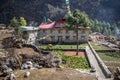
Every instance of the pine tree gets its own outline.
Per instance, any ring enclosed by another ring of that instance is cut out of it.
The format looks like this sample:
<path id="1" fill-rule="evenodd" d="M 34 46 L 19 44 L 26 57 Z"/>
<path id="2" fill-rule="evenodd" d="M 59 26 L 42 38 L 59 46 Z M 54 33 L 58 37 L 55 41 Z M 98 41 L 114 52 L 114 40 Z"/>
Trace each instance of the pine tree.
<path id="1" fill-rule="evenodd" d="M 76 9 L 73 13 L 69 14 L 67 14 L 66 18 L 67 20 L 66 27 L 72 29 L 74 29 L 76 31 L 77 41 L 77 50 L 76 55 L 78 55 L 78 50 L 79 52 L 78 45 L 79 45 L 78 38 L 78 32 L 79 26 L 83 26 L 85 30 L 88 26 L 92 25 L 91 24 L 88 16 L 85 12 L 80 12 L 80 11 Z"/>

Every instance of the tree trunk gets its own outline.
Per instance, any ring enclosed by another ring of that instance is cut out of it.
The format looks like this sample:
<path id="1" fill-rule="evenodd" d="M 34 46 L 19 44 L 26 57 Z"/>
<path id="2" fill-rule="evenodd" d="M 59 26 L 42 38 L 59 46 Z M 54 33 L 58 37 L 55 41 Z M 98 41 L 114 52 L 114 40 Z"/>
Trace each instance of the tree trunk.
<path id="1" fill-rule="evenodd" d="M 78 26 L 77 24 L 76 36 L 77 40 L 76 38 L 77 46 L 76 56 L 77 54 L 78 56 L 79 49 L 79 45 L 78 34 Z"/>

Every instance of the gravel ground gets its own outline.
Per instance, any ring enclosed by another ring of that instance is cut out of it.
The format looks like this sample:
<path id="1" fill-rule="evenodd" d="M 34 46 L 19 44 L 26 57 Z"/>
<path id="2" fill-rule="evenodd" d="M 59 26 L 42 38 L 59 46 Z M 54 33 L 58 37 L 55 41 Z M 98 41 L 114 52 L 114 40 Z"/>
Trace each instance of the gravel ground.
<path id="1" fill-rule="evenodd" d="M 19 70 L 15 72 L 16 76 L 17 76 L 17 80 L 97 80 L 95 76 L 93 75 L 91 75 L 87 73 L 82 73 L 78 71 L 73 69 L 67 69 L 69 68 L 64 69 L 66 68 L 61 69 L 51 68 L 45 68 L 41 69 L 37 69 L 29 70 L 31 74 L 30 75 L 28 78 L 24 78 L 24 76 L 25 70 L 20 70 L 22 71 Z M 28 71 L 27 69 L 26 71 Z"/>

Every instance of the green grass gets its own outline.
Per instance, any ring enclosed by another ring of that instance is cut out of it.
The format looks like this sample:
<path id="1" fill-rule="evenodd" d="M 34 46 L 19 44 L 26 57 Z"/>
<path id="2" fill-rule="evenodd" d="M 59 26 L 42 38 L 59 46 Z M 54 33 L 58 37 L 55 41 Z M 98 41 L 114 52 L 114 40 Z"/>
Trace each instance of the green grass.
<path id="1" fill-rule="evenodd" d="M 100 52 L 98 53 L 102 60 L 105 61 L 120 61 L 120 53 L 116 52 L 103 52 L 105 53 L 101 52 L 103 53 Z"/>
<path id="2" fill-rule="evenodd" d="M 86 58 L 79 57 L 69 56 L 64 56 L 66 55 L 62 56 L 62 58 L 65 62 L 66 60 L 66 64 L 62 64 L 62 66 L 72 68 L 85 69 L 89 69 L 88 63 L 86 59 Z"/>
<path id="3" fill-rule="evenodd" d="M 0 49 L 0 53 L 1 52 L 5 53 L 6 51 L 2 49 Z"/>
<path id="4" fill-rule="evenodd" d="M 109 48 L 105 46 L 101 45 L 98 45 L 93 42 L 90 42 L 92 46 L 95 50 L 109 50 Z"/>
<path id="5" fill-rule="evenodd" d="M 75 45 L 71 45 L 65 44 L 67 45 L 53 45 L 48 48 L 53 49 L 76 49 L 78 47 L 74 44 Z M 85 48 L 85 46 L 89 45 L 87 43 L 83 43 L 79 45 L 79 48 Z M 38 47 L 41 48 L 47 49 L 48 47 L 48 45 L 42 45 Z"/>
<path id="6" fill-rule="evenodd" d="M 67 56 L 62 53 L 64 52 L 57 50 L 59 51 L 54 51 L 55 53 L 61 55 L 63 61 L 65 61 L 64 65 L 63 62 L 61 65 L 67 68 L 74 68 L 77 69 L 75 68 L 80 69 L 89 69 L 89 65 L 87 59 L 85 58 L 72 56 Z"/>

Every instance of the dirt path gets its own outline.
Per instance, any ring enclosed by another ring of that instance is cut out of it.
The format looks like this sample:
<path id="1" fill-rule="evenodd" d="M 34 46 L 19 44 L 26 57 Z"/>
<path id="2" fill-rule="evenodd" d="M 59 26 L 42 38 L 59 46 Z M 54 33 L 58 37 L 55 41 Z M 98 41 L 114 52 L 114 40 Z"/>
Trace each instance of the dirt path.
<path id="1" fill-rule="evenodd" d="M 52 68 L 42 68 L 44 69 L 40 69 L 30 70 L 30 73 L 31 71 L 30 77 L 26 78 L 23 77 L 25 71 L 16 71 L 15 73 L 18 79 L 16 80 L 97 80 L 95 76 L 93 75 L 88 74 L 86 73 L 82 73 L 74 69 L 68 69 L 64 68 L 62 69 L 58 68 L 60 69 Z"/>

